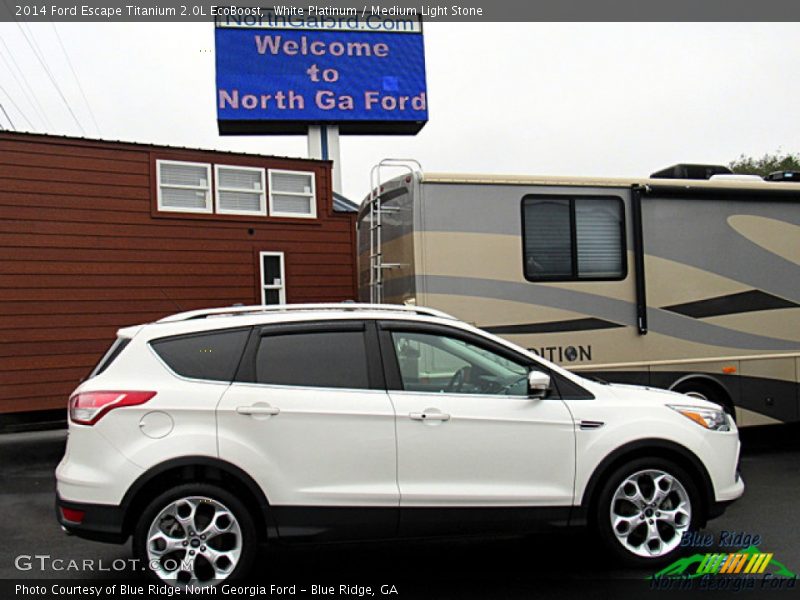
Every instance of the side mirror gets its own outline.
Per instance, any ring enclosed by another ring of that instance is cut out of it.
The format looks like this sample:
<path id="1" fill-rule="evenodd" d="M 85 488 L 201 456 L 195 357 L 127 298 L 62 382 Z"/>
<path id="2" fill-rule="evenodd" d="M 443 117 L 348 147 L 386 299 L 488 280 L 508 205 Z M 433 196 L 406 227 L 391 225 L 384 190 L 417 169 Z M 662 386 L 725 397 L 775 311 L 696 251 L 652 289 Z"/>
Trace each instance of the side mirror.
<path id="1" fill-rule="evenodd" d="M 543 372 L 535 370 L 532 370 L 528 376 L 528 387 L 529 397 L 534 398 L 545 398 L 548 394 L 551 388 L 551 379 L 549 375 Z"/>

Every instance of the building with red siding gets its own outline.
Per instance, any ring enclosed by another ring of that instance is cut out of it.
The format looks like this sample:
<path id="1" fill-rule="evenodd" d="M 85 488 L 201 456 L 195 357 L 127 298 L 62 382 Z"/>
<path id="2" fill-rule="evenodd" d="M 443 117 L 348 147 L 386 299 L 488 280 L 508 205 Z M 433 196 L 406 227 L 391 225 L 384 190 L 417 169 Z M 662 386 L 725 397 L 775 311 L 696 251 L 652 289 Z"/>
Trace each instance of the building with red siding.
<path id="1" fill-rule="evenodd" d="M 108 347 L 119 327 L 153 320 L 178 311 L 230 305 L 342 301 L 356 298 L 355 206 L 332 193 L 330 162 L 0 131 L 0 411 L 6 424 L 46 415 L 63 418 L 64 411 L 68 395 Z"/>

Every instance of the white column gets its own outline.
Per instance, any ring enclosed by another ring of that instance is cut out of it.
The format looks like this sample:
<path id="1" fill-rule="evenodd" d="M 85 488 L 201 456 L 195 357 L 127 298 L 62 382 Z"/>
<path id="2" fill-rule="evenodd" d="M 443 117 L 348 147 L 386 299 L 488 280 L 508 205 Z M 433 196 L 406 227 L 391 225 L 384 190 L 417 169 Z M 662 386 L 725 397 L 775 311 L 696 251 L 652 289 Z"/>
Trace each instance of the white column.
<path id="1" fill-rule="evenodd" d="M 332 169 L 333 187 L 333 191 L 341 194 L 342 190 L 341 179 L 341 163 L 338 125 L 309 125 L 307 140 L 309 158 L 327 160 L 331 160 L 333 163 Z"/>

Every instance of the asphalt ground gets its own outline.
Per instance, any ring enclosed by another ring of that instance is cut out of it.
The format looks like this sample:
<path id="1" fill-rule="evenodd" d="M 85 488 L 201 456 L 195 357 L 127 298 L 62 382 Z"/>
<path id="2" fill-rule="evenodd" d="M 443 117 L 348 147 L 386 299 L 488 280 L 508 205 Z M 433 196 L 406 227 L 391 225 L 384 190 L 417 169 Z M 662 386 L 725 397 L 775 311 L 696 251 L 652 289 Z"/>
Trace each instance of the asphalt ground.
<path id="1" fill-rule="evenodd" d="M 380 585 L 395 586 L 399 594 L 387 594 L 386 598 L 502 598 L 579 597 L 583 600 L 597 598 L 648 597 L 688 597 L 684 591 L 654 590 L 648 578 L 653 572 L 618 567 L 587 530 L 574 530 L 528 537 L 291 546 L 269 546 L 261 550 L 256 574 L 249 584 L 266 586 L 266 597 L 291 598 L 290 590 L 278 595 L 269 585 L 296 586 L 294 598 L 362 596 L 363 588 L 348 588 L 349 594 L 340 594 L 338 585 L 370 586 L 376 597 L 380 597 Z M 0 593 L 0 597 L 44 597 L 10 584 L 63 584 L 87 582 L 149 584 L 140 571 L 131 568 L 131 545 L 108 545 L 64 535 L 54 517 L 54 469 L 64 452 L 64 431 L 0 434 Z M 742 431 L 743 451 L 741 470 L 747 486 L 745 496 L 705 528 L 717 542 L 725 531 L 761 536 L 759 547 L 794 572 L 800 572 L 800 426 L 779 426 Z M 779 598 L 800 597 L 799 589 L 741 589 L 747 598 Z M 335 585 L 334 594 L 311 594 L 312 585 Z M 92 568 L 72 567 L 70 561 L 92 561 Z M 265 590 L 252 588 L 245 592 L 254 595 Z M 87 596 L 70 596 L 66 588 L 60 598 Z"/>

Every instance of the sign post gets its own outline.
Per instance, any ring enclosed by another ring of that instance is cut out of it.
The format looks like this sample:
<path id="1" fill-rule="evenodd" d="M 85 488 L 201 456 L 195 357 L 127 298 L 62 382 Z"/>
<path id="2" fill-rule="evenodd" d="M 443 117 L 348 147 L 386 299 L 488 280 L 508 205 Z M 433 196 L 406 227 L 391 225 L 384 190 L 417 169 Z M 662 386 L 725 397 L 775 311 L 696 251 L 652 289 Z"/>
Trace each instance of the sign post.
<path id="1" fill-rule="evenodd" d="M 308 157 L 316 159 L 329 160 L 333 161 L 332 178 L 333 176 L 333 191 L 342 194 L 341 183 L 340 152 L 339 137 L 339 130 L 338 125 L 310 125 L 308 128 L 307 140 L 308 146 Z"/>

